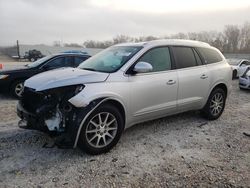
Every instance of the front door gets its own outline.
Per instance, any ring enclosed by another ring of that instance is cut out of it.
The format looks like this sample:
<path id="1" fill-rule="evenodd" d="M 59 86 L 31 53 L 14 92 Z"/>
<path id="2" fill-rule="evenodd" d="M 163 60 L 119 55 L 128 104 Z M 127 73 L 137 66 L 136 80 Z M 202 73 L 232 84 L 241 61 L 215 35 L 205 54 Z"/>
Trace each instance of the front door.
<path id="1" fill-rule="evenodd" d="M 146 62 L 151 64 L 153 68 L 152 72 L 137 74 L 129 76 L 129 80 L 131 87 L 131 100 L 130 104 L 133 121 L 137 122 L 144 121 L 167 115 L 167 114 L 176 112 L 177 102 L 177 95 L 178 83 L 177 74 L 176 70 L 171 70 L 171 60 L 169 51 L 169 47 L 161 47 L 157 48 L 151 49 L 142 56 L 137 62 Z"/>

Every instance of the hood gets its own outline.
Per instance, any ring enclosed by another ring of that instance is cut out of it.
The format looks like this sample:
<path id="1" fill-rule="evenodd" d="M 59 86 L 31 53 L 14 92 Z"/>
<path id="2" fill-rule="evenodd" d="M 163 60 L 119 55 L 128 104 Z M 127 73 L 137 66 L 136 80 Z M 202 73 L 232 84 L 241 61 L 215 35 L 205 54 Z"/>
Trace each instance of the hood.
<path id="1" fill-rule="evenodd" d="M 2 70 L 1 69 L 0 74 L 13 74 L 22 72 L 32 69 L 30 68 L 25 66 L 21 66 L 23 67 L 19 67 L 18 69 L 10 69 Z"/>
<path id="2" fill-rule="evenodd" d="M 236 65 L 232 65 L 230 66 L 234 69 L 237 69 L 239 67 Z"/>
<path id="3" fill-rule="evenodd" d="M 40 74 L 38 74 L 25 81 L 25 87 L 27 87 L 37 90 L 35 91 L 40 91 L 54 88 L 73 85 L 89 83 L 98 82 L 102 82 L 106 80 L 109 75 L 108 73 L 104 73 L 91 71 L 84 70 L 77 68 L 62 68 L 64 69 L 59 69 L 45 72 Z"/>

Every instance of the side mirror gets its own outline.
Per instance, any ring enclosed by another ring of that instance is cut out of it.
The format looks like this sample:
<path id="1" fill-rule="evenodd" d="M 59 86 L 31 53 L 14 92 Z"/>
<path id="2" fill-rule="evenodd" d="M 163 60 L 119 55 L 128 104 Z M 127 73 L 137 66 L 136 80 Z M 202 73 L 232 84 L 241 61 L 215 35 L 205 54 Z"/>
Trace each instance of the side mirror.
<path id="1" fill-rule="evenodd" d="M 134 72 L 139 73 L 144 73 L 151 72 L 153 69 L 152 65 L 146 62 L 138 62 L 135 66 L 133 70 Z"/>

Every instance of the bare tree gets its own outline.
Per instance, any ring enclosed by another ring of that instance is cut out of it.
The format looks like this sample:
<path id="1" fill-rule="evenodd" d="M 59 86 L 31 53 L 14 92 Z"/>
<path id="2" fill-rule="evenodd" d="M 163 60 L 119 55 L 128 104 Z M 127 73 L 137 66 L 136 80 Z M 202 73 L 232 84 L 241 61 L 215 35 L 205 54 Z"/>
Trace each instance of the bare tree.
<path id="1" fill-rule="evenodd" d="M 53 46 L 57 47 L 61 47 L 61 42 L 59 41 L 54 41 L 53 44 Z"/>
<path id="2" fill-rule="evenodd" d="M 113 38 L 113 44 L 123 43 L 128 42 L 133 42 L 133 38 L 125 35 L 117 35 L 117 36 Z"/>
<path id="3" fill-rule="evenodd" d="M 64 43 L 64 47 L 84 47 L 76 43 Z"/>
<path id="4" fill-rule="evenodd" d="M 240 51 L 245 52 L 249 52 L 250 50 L 250 23 L 248 22 L 246 22 L 241 29 L 240 34 Z"/>
<path id="5" fill-rule="evenodd" d="M 181 32 L 176 34 L 168 35 L 163 37 L 147 36 L 135 37 L 135 38 L 125 35 L 118 35 L 111 40 L 103 41 L 97 41 L 91 40 L 83 42 L 85 47 L 92 48 L 106 48 L 113 45 L 118 43 L 131 42 L 139 42 L 150 41 L 162 38 L 168 39 L 170 38 L 181 39 L 185 39 L 196 40 L 206 42 L 213 46 L 217 47 L 219 49 L 223 52 L 235 52 L 233 53 L 240 52 L 250 52 L 250 23 L 246 22 L 240 29 L 237 25 L 226 25 L 223 32 L 213 31 L 207 31 L 195 32 L 183 33 Z"/>
<path id="6" fill-rule="evenodd" d="M 228 52 L 237 52 L 238 50 L 238 43 L 239 39 L 240 31 L 239 27 L 236 25 L 226 25 L 224 30 L 224 34 L 226 41 L 225 39 L 226 45 L 226 49 L 224 49 Z"/>

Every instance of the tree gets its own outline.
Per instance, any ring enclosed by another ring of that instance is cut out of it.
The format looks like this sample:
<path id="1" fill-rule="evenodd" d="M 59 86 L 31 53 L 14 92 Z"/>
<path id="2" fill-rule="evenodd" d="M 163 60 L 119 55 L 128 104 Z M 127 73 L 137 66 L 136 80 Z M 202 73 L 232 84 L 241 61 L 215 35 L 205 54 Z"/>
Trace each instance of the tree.
<path id="1" fill-rule="evenodd" d="M 57 47 L 61 47 L 61 42 L 59 41 L 54 41 L 53 44 L 53 46 Z"/>
<path id="2" fill-rule="evenodd" d="M 67 47 L 84 47 L 76 43 L 65 43 L 64 46 Z"/>
<path id="3" fill-rule="evenodd" d="M 224 31 L 225 40 L 226 46 L 226 52 L 237 52 L 238 50 L 238 49 L 240 30 L 237 25 L 226 25 Z"/>
<path id="4" fill-rule="evenodd" d="M 240 51 L 245 52 L 249 52 L 250 50 L 250 23 L 248 22 L 246 22 L 241 29 L 240 34 Z"/>

